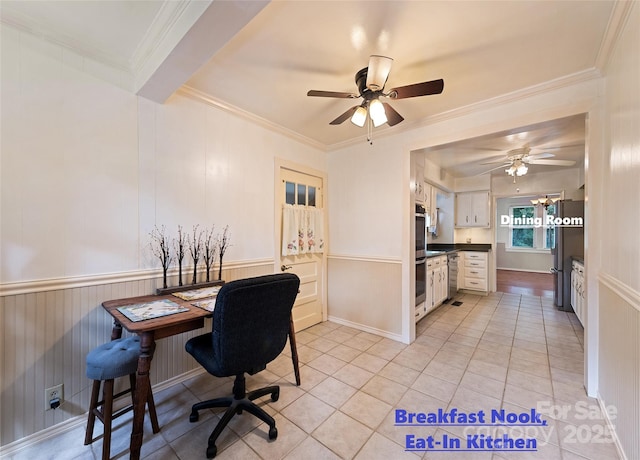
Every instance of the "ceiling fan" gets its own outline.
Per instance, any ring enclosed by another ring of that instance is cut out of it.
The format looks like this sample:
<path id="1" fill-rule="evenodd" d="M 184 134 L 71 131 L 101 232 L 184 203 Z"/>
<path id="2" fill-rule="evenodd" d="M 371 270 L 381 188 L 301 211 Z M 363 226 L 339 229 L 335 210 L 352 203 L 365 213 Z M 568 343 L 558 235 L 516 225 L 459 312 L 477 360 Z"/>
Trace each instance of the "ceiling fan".
<path id="1" fill-rule="evenodd" d="M 435 80 L 398 87 L 385 92 L 384 88 L 392 66 L 393 59 L 385 56 L 371 55 L 369 61 L 368 67 L 362 69 L 355 74 L 355 80 L 358 90 L 358 94 L 351 93 L 313 90 L 308 91 L 307 96 L 321 97 L 363 99 L 362 103 L 352 107 L 332 121 L 330 125 L 338 125 L 350 118 L 355 125 L 362 127 L 368 119 L 375 128 L 387 122 L 389 126 L 393 126 L 405 120 L 402 116 L 386 102 L 382 102 L 380 98 L 402 99 L 442 93 L 444 85 L 443 79 Z"/>
<path id="2" fill-rule="evenodd" d="M 502 163 L 501 165 L 486 171 L 480 174 L 485 174 L 498 169 L 505 168 L 506 173 L 514 177 L 514 184 L 516 181 L 516 177 L 525 175 L 528 170 L 527 164 L 551 165 L 558 166 L 573 166 L 576 162 L 572 160 L 549 159 L 556 156 L 548 152 L 532 154 L 529 145 L 524 147 L 513 149 L 508 151 L 506 157 L 493 161 L 486 162 L 480 164 L 489 164 Z"/>

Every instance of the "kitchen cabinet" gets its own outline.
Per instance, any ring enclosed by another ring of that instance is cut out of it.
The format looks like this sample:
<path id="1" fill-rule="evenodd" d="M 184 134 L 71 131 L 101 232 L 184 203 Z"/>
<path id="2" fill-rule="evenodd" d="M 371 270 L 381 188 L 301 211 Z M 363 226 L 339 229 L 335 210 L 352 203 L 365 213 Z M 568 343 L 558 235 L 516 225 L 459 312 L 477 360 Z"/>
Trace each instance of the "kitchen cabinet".
<path id="1" fill-rule="evenodd" d="M 427 259 L 427 288 L 426 298 L 427 313 L 440 305 L 446 300 L 448 293 L 448 271 L 447 256 L 440 256 Z"/>
<path id="2" fill-rule="evenodd" d="M 432 188 L 433 188 L 430 183 L 425 182 L 423 183 L 424 201 L 424 207 L 426 208 L 427 212 L 428 213 L 429 213 L 432 205 Z"/>
<path id="3" fill-rule="evenodd" d="M 425 186 L 424 177 L 424 166 L 419 164 L 415 164 L 415 175 L 413 178 L 415 184 L 414 197 L 415 202 L 423 205 L 425 197 L 425 193 L 424 184 Z"/>
<path id="4" fill-rule="evenodd" d="M 580 323 L 584 326 L 584 322 L 586 306 L 585 298 L 586 286 L 584 272 L 584 265 L 577 261 L 572 261 L 571 282 L 571 305 Z"/>
<path id="5" fill-rule="evenodd" d="M 488 252 L 466 251 L 461 251 L 458 277 L 459 281 L 459 289 L 488 292 Z"/>
<path id="6" fill-rule="evenodd" d="M 474 227 L 490 228 L 490 195 L 489 191 L 479 191 L 477 192 L 470 192 L 456 193 L 455 200 L 455 227 L 459 228 Z"/>
<path id="7" fill-rule="evenodd" d="M 436 222 L 437 218 L 437 193 L 438 189 L 425 181 L 424 186 L 424 205 L 429 218 L 428 223 L 428 227 L 435 227 Z"/>
<path id="8" fill-rule="evenodd" d="M 427 303 L 425 302 L 421 302 L 415 309 L 415 322 L 417 322 L 421 320 L 427 313 L 428 312 L 427 307 Z"/>

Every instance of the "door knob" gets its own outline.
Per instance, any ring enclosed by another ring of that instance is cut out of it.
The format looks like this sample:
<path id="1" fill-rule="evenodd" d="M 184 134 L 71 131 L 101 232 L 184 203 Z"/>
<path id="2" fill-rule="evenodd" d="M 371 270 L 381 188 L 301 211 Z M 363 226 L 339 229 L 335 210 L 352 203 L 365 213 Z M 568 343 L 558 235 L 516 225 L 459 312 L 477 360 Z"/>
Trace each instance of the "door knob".
<path id="1" fill-rule="evenodd" d="M 292 268 L 292 266 L 288 265 L 283 265 L 285 264 L 281 265 L 281 267 L 280 267 L 282 272 L 283 272 Z"/>

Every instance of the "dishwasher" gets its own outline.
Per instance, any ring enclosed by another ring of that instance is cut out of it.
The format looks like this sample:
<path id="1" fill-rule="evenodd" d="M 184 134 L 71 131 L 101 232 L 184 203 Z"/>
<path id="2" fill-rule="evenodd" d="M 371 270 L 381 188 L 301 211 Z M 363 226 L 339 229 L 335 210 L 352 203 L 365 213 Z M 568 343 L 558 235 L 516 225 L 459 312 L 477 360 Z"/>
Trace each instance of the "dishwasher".
<path id="1" fill-rule="evenodd" d="M 458 290 L 458 283 L 457 279 L 458 273 L 458 252 L 452 252 L 447 255 L 448 267 L 448 277 L 449 283 L 447 300 L 452 299 L 456 294 Z"/>

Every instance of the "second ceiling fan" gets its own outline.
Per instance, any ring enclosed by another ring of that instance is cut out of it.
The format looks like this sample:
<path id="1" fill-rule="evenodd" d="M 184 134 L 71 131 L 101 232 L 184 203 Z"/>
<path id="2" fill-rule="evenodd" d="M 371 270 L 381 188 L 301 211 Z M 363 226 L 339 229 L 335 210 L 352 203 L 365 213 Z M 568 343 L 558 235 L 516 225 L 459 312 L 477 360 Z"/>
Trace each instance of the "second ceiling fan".
<path id="1" fill-rule="evenodd" d="M 355 125 L 362 127 L 369 119 L 375 128 L 387 122 L 390 127 L 402 122 L 404 118 L 386 102 L 382 102 L 380 98 L 402 99 L 442 93 L 444 85 L 443 79 L 440 79 L 398 87 L 385 92 L 384 87 L 390 72 L 393 59 L 384 56 L 372 55 L 369 60 L 369 65 L 356 73 L 355 82 L 358 88 L 358 94 L 342 92 L 312 90 L 308 91 L 307 96 L 321 97 L 363 99 L 361 103 L 352 107 L 332 121 L 330 125 L 338 125 L 350 118 Z"/>

